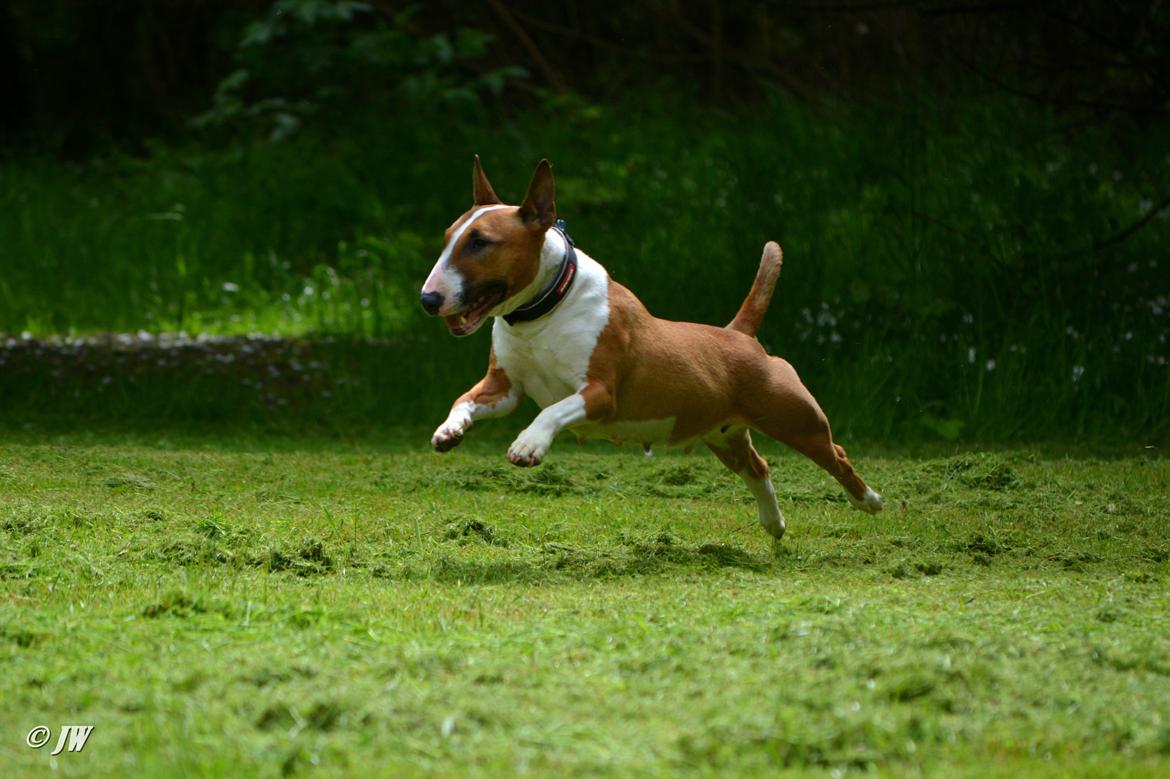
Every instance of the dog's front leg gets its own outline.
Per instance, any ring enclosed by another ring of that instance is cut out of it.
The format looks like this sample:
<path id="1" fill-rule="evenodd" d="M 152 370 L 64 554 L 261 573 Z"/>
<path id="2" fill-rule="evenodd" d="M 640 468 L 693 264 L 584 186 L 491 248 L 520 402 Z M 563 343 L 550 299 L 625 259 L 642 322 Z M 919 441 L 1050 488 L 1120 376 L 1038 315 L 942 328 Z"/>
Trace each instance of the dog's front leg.
<path id="1" fill-rule="evenodd" d="M 522 392 L 512 384 L 504 371 L 496 365 L 493 353 L 487 375 L 470 390 L 455 401 L 447 418 L 437 429 L 432 438 L 432 445 L 438 452 L 446 452 L 462 442 L 465 431 L 471 427 L 477 419 L 504 416 L 516 408 L 523 396 Z"/>
<path id="2" fill-rule="evenodd" d="M 557 434 L 563 429 L 586 419 L 598 419 L 609 413 L 613 405 L 613 395 L 607 387 L 599 382 L 591 382 L 578 392 L 544 408 L 527 428 L 521 432 L 508 451 L 508 459 L 517 466 L 526 467 L 540 464 Z"/>

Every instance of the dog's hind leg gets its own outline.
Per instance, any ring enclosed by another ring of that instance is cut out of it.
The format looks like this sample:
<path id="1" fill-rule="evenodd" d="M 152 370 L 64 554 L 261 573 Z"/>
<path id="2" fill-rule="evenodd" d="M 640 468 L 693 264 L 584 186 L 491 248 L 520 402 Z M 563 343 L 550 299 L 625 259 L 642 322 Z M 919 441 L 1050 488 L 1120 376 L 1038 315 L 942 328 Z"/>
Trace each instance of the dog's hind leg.
<path id="1" fill-rule="evenodd" d="M 778 539 L 782 537 L 786 528 L 786 524 L 777 502 L 775 492 L 769 476 L 769 468 L 767 462 L 753 447 L 749 430 L 743 429 L 737 433 L 733 433 L 721 442 L 707 441 L 707 445 L 727 468 L 741 477 L 756 499 L 760 523 L 770 535 Z"/>
<path id="2" fill-rule="evenodd" d="M 745 415 L 752 427 L 796 450 L 806 456 L 833 476 L 843 487 L 851 503 L 860 510 L 873 514 L 880 512 L 883 507 L 882 497 L 870 488 L 856 472 L 844 449 L 833 441 L 828 420 L 816 401 L 800 381 L 792 367 L 781 358 L 769 358 L 767 365 L 768 374 L 764 389 L 752 399 L 751 407 Z"/>
<path id="3" fill-rule="evenodd" d="M 869 487 L 856 472 L 843 447 L 833 442 L 826 423 L 825 432 L 798 437 L 794 437 L 784 442 L 812 460 L 836 478 L 844 487 L 846 495 L 853 506 L 867 513 L 876 514 L 882 510 L 883 504 L 881 496 Z"/>

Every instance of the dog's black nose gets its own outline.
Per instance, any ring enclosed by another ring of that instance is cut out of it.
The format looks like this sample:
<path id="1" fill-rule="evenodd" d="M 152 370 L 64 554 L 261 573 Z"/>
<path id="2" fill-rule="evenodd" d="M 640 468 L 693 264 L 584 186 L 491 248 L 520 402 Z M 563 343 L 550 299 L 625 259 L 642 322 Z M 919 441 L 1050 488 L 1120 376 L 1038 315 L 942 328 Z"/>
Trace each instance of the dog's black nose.
<path id="1" fill-rule="evenodd" d="M 431 315 L 436 315 L 443 303 L 443 296 L 437 292 L 423 292 L 420 297 L 420 301 L 422 306 L 427 313 Z"/>

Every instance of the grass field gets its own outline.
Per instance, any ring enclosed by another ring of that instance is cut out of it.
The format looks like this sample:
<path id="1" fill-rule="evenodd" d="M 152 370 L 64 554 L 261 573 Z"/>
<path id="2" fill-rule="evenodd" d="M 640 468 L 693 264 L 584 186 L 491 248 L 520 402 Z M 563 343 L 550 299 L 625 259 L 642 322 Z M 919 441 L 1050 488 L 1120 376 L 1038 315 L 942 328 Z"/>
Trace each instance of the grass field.
<path id="1" fill-rule="evenodd" d="M 708 455 L 655 455 L 561 441 L 546 465 L 528 472 L 510 468 L 502 456 L 507 441 L 488 429 L 446 457 L 427 452 L 425 431 L 384 443 L 281 439 L 5 435 L 0 441 L 0 761 L 5 776 L 271 776 L 314 771 L 322 775 L 773 775 L 780 766 L 809 776 L 873 768 L 883 775 L 1155 776 L 1170 773 L 1170 534 L 1170 464 L 1140 448 L 1099 459 L 1020 450 L 943 455 L 853 450 L 861 472 L 887 496 L 887 512 L 874 518 L 849 509 L 832 480 L 792 454 L 768 448 L 790 533 L 775 546 L 758 527 L 746 491 Z M 41 725 L 95 724 L 84 752 L 53 757 L 24 745 L 25 733 Z"/>

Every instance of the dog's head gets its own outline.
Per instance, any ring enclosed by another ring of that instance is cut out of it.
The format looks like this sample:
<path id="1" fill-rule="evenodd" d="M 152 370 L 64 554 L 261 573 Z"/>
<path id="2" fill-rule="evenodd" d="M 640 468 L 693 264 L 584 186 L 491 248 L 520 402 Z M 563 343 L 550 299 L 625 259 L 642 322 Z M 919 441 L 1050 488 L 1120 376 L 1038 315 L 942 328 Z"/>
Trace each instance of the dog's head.
<path id="1" fill-rule="evenodd" d="M 473 167 L 473 206 L 446 229 L 444 249 L 421 290 L 421 304 L 429 314 L 443 316 L 451 333 L 459 337 L 474 333 L 488 317 L 502 314 L 522 301 L 512 300 L 533 283 L 539 268 L 545 233 L 556 221 L 555 188 L 550 164 L 545 159 L 538 163 L 521 206 L 502 204 L 486 177 L 477 154 Z"/>

